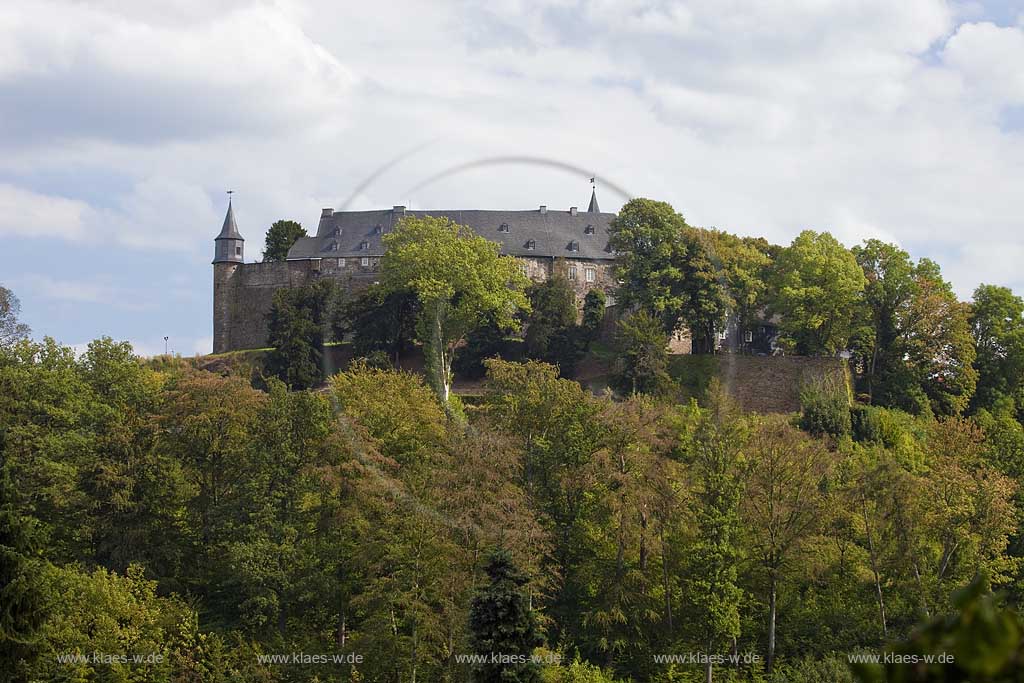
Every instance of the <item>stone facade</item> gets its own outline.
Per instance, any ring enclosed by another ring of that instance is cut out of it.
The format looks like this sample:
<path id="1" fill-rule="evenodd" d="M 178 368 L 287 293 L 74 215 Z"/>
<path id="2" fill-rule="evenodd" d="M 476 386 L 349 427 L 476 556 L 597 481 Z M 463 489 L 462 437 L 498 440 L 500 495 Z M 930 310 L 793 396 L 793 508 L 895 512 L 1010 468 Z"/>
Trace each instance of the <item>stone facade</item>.
<path id="1" fill-rule="evenodd" d="M 310 284 L 321 278 L 331 278 L 350 291 L 360 291 L 377 281 L 380 257 L 365 257 L 368 263 L 363 266 L 363 257 L 256 263 L 214 263 L 214 353 L 266 347 L 268 334 L 266 317 L 271 309 L 275 292 L 282 288 L 295 288 Z M 535 282 L 547 280 L 555 272 L 562 271 L 572 284 L 577 296 L 577 307 L 581 310 L 586 293 L 596 287 L 608 291 L 613 283 L 612 263 L 584 260 L 563 264 L 548 258 L 526 258 L 520 260 L 527 275 Z"/>

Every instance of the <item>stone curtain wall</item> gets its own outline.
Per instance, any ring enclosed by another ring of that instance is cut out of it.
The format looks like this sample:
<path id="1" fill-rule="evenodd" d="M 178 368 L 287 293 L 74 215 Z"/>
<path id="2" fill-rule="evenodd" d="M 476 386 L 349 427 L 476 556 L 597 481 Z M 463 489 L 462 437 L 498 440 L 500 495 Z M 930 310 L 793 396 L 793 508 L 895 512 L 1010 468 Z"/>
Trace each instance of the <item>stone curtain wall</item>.
<path id="1" fill-rule="evenodd" d="M 332 278 L 351 291 L 361 291 L 378 279 L 379 257 L 369 257 L 369 265 L 363 266 L 360 258 L 340 258 L 326 257 L 316 260 L 240 264 L 222 263 L 214 264 L 214 353 L 266 347 L 267 343 L 267 328 L 266 315 L 271 309 L 275 292 L 282 287 L 300 287 L 323 277 Z M 583 298 L 590 289 L 596 287 L 609 291 L 614 282 L 611 262 L 575 260 L 570 263 L 576 266 L 576 278 L 570 280 L 577 297 L 578 308 L 582 308 Z M 567 275 L 568 267 L 565 261 L 546 258 L 523 258 L 522 263 L 528 276 L 535 281 L 547 280 L 556 267 Z M 586 281 L 586 268 L 595 268 L 595 281 L 591 284 Z"/>

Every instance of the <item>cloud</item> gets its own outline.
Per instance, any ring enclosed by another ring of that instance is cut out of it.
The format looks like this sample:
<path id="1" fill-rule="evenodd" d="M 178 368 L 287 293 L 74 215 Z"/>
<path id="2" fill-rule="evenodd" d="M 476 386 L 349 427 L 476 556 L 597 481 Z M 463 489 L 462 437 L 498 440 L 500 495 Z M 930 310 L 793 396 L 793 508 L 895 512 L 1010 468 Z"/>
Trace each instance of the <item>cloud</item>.
<path id="1" fill-rule="evenodd" d="M 57 196 L 37 193 L 8 184 L 0 183 L 0 235 L 44 238 L 56 243 L 67 241 L 79 241 L 86 238 L 86 223 L 93 210 L 86 203 Z"/>
<path id="2" fill-rule="evenodd" d="M 991 18 L 988 6 L 932 0 L 823 0 L 784 2 L 576 0 L 352 4 L 310 0 L 138 3 L 49 1 L 6 4 L 0 14 L 0 235 L 39 247 L 56 243 L 53 259 L 75 259 L 72 247 L 105 247 L 102 260 L 63 280 L 104 283 L 104 271 L 146 257 L 148 268 L 167 281 L 184 271 L 188 280 L 152 294 L 157 305 L 169 310 L 185 301 L 208 301 L 209 281 L 203 278 L 231 188 L 248 258 L 258 258 L 264 231 L 275 219 L 292 218 L 314 230 L 321 206 L 338 206 L 355 191 L 354 209 L 408 204 L 424 208 L 513 208 L 586 206 L 590 188 L 576 177 L 536 165 L 473 167 L 402 196 L 443 169 L 490 157 L 544 157 L 587 168 L 640 194 L 670 201 L 692 222 L 787 243 L 803 228 L 831 229 L 849 245 L 869 236 L 897 241 L 916 256 L 935 256 L 963 294 L 984 279 L 1024 289 L 1024 275 L 1010 264 L 989 269 L 986 260 L 1021 249 L 1024 136 L 1014 124 L 1024 104 L 1018 64 L 1024 63 L 1022 25 Z M 191 306 L 179 313 L 178 337 L 198 340 L 208 329 L 208 309 Z M 433 140 L 365 185 L 388 161 Z M 617 210 L 616 200 L 599 186 L 602 209 Z M 3 268 L 26 274 L 27 264 L 5 263 Z M 985 244 L 999 245 L 997 253 L 978 255 Z"/>
<path id="3" fill-rule="evenodd" d="M 324 48 L 310 42 L 299 28 L 281 11 L 259 5 L 241 7 L 191 22 L 157 23 L 106 8 L 77 3 L 40 2 L 7 4 L 0 11 L 0 118 L 6 121 L 1 134 L 5 144 L 13 146 L 92 139 L 116 141 L 121 144 L 147 144 L 172 140 L 207 140 L 225 135 L 276 133 L 294 126 L 332 125 L 345 110 L 346 97 L 355 82 L 352 74 Z"/>

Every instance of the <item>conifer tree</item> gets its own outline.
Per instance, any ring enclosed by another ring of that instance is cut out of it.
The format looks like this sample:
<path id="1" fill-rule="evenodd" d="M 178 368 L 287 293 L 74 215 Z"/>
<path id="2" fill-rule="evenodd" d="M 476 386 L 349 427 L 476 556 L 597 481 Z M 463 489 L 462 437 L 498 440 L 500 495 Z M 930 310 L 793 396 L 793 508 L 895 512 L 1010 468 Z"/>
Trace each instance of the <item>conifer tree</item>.
<path id="1" fill-rule="evenodd" d="M 514 565 L 507 551 L 499 550 L 492 554 L 485 568 L 490 581 L 473 600 L 470 617 L 473 651 L 487 659 L 474 665 L 473 680 L 479 683 L 525 683 L 539 680 L 539 665 L 531 660 L 533 650 L 543 643 L 537 620 L 522 587 L 529 581 Z"/>

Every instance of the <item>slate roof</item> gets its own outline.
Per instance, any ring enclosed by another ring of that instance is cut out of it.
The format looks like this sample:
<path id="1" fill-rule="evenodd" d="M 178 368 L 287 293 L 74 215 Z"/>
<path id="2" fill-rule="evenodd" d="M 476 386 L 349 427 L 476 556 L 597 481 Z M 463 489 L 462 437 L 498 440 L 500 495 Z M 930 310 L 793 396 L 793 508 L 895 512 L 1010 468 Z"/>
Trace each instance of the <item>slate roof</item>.
<path id="1" fill-rule="evenodd" d="M 615 213 L 541 210 L 515 211 L 465 210 L 413 211 L 396 207 L 388 210 L 330 212 L 325 210 L 315 237 L 300 238 L 289 250 L 288 259 L 383 256 L 382 235 L 392 230 L 403 216 L 442 216 L 469 227 L 477 234 L 499 243 L 504 254 L 526 257 L 558 257 L 594 260 L 614 260 L 614 255 L 608 246 L 608 230 Z M 592 199 L 592 206 L 596 206 L 596 199 Z M 534 249 L 528 248 L 532 240 Z M 574 243 L 578 251 L 571 250 Z"/>
<path id="2" fill-rule="evenodd" d="M 214 239 L 232 239 L 244 241 L 238 230 L 231 201 L 229 199 L 229 206 L 225 218 L 221 233 Z"/>

